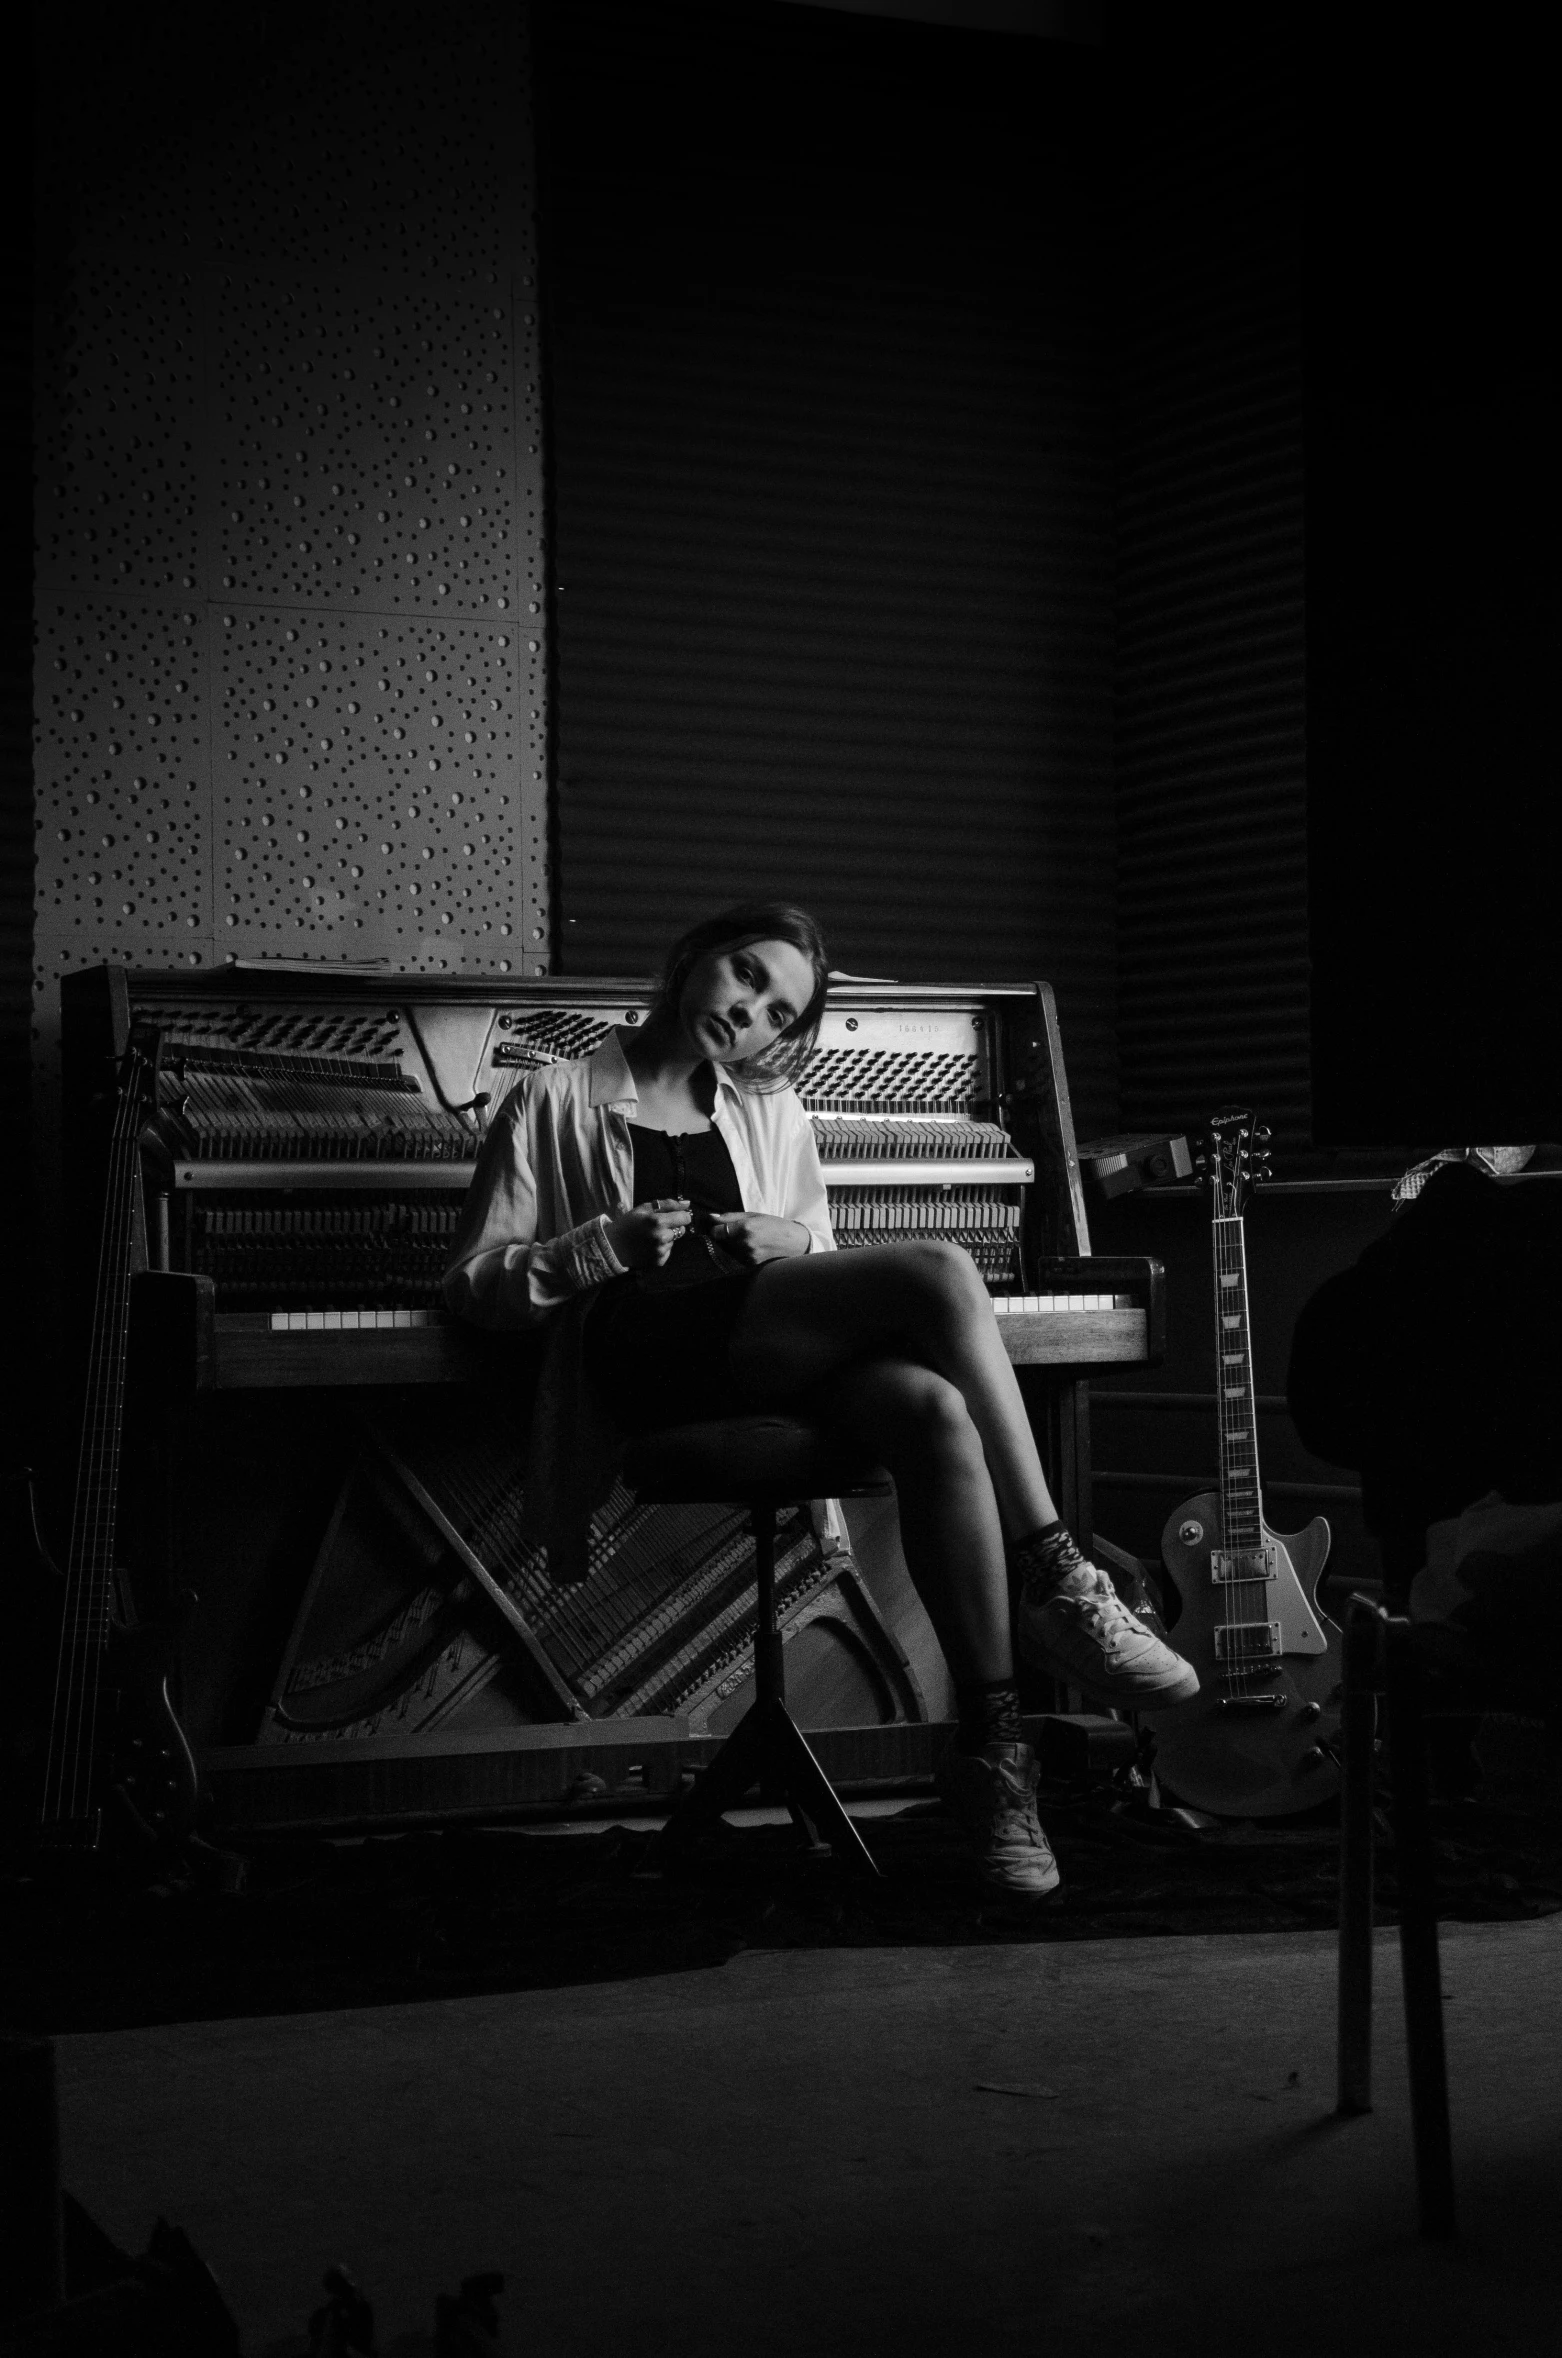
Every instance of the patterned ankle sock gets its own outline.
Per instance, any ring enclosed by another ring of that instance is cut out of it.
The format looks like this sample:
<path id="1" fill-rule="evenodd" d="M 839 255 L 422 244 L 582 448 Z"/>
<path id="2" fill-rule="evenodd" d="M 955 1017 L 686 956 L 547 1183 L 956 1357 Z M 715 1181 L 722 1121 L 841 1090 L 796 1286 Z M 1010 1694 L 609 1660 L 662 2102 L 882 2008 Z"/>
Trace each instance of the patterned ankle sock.
<path id="1" fill-rule="evenodd" d="M 1024 1741 L 1018 1690 L 1013 1681 L 961 1683 L 955 1688 L 959 1720 L 956 1742 L 958 1751 L 968 1754 L 980 1753 L 990 1744 Z"/>
<path id="2" fill-rule="evenodd" d="M 1011 1548 L 1010 1557 L 1027 1597 L 1033 1601 L 1043 1598 L 1084 1563 L 1084 1558 L 1067 1526 L 1058 1519 L 1039 1528 Z"/>

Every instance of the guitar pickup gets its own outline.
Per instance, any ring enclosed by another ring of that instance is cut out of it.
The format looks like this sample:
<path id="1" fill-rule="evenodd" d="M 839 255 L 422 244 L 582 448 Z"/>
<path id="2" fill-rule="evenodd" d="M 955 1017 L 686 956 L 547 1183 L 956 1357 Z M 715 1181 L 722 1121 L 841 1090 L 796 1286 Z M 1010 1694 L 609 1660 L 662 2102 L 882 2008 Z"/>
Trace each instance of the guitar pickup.
<path id="1" fill-rule="evenodd" d="M 1213 1550 L 1210 1559 L 1210 1576 L 1213 1584 L 1220 1585 L 1248 1581 L 1273 1580 L 1277 1575 L 1276 1552 L 1273 1543 L 1266 1543 L 1258 1548 L 1231 1550 Z"/>
<path id="2" fill-rule="evenodd" d="M 1281 1655 L 1281 1624 L 1273 1621 L 1257 1621 L 1225 1624 L 1214 1629 L 1216 1658 L 1218 1662 L 1233 1663 L 1275 1659 Z"/>

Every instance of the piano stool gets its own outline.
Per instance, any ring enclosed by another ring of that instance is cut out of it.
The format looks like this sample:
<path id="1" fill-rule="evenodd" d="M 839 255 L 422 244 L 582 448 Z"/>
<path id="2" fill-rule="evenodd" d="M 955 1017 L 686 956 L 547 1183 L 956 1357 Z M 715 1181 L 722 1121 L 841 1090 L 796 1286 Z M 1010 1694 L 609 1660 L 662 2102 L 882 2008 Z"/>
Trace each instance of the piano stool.
<path id="1" fill-rule="evenodd" d="M 642 1504 L 728 1504 L 749 1508 L 755 1549 L 756 1599 L 754 1702 L 669 1818 L 658 1841 L 658 1853 L 668 1858 L 757 1786 L 762 1803 L 785 1806 L 808 1844 L 820 1849 L 826 1842 L 839 1860 L 874 1876 L 881 1872 L 785 1703 L 782 1637 L 777 1629 L 774 1567 L 777 1509 L 815 1498 L 884 1495 L 893 1488 L 885 1469 L 843 1455 L 817 1427 L 795 1418 L 759 1415 L 669 1428 L 637 1438 L 626 1452 L 623 1474 Z"/>

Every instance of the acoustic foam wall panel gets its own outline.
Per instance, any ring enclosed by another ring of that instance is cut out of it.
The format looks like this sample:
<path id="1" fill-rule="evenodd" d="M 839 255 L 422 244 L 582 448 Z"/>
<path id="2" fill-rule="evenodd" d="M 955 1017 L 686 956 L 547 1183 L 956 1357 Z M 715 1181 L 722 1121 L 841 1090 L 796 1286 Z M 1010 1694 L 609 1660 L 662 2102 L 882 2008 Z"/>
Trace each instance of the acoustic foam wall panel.
<path id="1" fill-rule="evenodd" d="M 267 942 L 290 955 L 317 955 L 320 939 L 367 938 L 399 964 L 422 968 L 479 964 L 519 972 L 525 938 L 519 893 L 523 833 L 511 781 L 519 732 L 517 675 L 530 658 L 513 631 L 408 617 L 395 619 L 235 607 L 222 611 L 214 671 L 214 713 L 219 751 L 215 824 L 218 931 Z"/>
<path id="2" fill-rule="evenodd" d="M 38 420 L 37 558 L 40 575 L 51 589 L 91 596 L 131 593 L 144 597 L 187 598 L 196 593 L 201 563 L 196 447 L 201 432 L 199 291 L 189 268 L 122 249 L 99 252 L 75 274 L 51 371 L 57 393 Z"/>
<path id="3" fill-rule="evenodd" d="M 40 600 L 37 686 L 39 987 L 50 992 L 57 975 L 102 960 L 151 964 L 194 964 L 208 956 L 212 933 L 209 764 L 202 616 L 198 609 L 45 597 Z"/>
<path id="4" fill-rule="evenodd" d="M 288 955 L 503 972 L 546 965 L 549 945 L 542 445 L 528 67 L 521 21 L 479 5 L 436 33 L 418 8 L 343 4 L 263 36 L 239 87 L 225 89 L 188 63 L 189 123 L 80 202 L 70 270 L 49 292 L 50 350 L 40 405 L 36 1004 L 41 1044 L 52 1043 L 59 974 L 102 959 L 154 964 Z"/>
<path id="5" fill-rule="evenodd" d="M 236 596 L 418 612 L 506 612 L 516 595 L 517 521 L 511 306 L 488 289 L 443 290 L 423 285 L 222 274 L 214 301 L 214 358 L 220 397 L 214 424 L 213 563 L 219 588 Z"/>

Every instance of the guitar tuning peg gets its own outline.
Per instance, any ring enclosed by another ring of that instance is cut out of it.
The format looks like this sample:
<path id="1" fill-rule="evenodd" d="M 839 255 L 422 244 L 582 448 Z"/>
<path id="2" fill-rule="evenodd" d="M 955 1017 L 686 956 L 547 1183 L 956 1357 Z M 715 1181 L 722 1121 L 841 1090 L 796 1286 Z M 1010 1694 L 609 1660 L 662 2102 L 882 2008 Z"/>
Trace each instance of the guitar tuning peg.
<path id="1" fill-rule="evenodd" d="M 1253 1136 L 1256 1141 L 1263 1142 L 1269 1141 L 1272 1136 L 1272 1131 L 1269 1125 L 1260 1125 L 1253 1131 Z"/>

